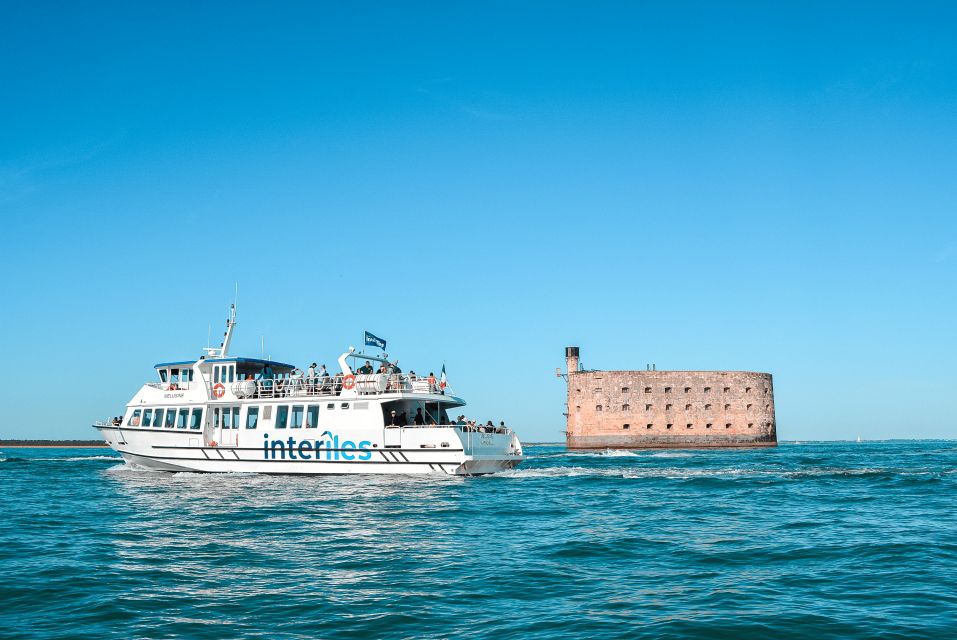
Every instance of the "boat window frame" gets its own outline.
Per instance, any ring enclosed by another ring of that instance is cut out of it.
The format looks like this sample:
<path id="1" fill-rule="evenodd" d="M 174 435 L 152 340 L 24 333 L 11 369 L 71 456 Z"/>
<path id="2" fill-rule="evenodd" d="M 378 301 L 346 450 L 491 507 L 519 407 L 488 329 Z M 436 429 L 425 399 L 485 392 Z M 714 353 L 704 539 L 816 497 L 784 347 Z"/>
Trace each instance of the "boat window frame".
<path id="1" fill-rule="evenodd" d="M 176 414 L 176 429 L 185 429 L 188 427 L 189 417 L 189 407 L 178 407 Z"/>
<path id="2" fill-rule="evenodd" d="M 166 410 L 166 418 L 164 424 L 164 428 L 171 429 L 175 428 L 175 423 L 177 411 L 177 407 L 167 407 Z"/>
<path id="3" fill-rule="evenodd" d="M 307 405 L 306 410 L 306 415 L 305 428 L 318 428 L 318 420 L 320 408 L 320 404 L 314 404 L 312 405 Z"/>
<path id="4" fill-rule="evenodd" d="M 154 420 L 152 426 L 154 428 L 163 428 L 163 424 L 165 419 L 165 407 L 155 407 Z"/>
<path id="5" fill-rule="evenodd" d="M 140 425 L 147 428 L 152 426 L 153 408 L 144 408 L 142 421 Z"/>
<path id="6" fill-rule="evenodd" d="M 246 417 L 244 424 L 245 424 L 245 429 L 253 430 L 257 429 L 258 425 L 259 417 L 259 405 L 255 405 L 253 406 L 247 406 Z M 253 419 L 253 423 L 254 424 L 250 425 L 250 417 L 254 418 Z"/>
<path id="7" fill-rule="evenodd" d="M 194 430 L 199 430 L 202 428 L 203 420 L 203 407 L 195 407 L 190 411 L 189 420 L 189 429 Z"/>
<path id="8" fill-rule="evenodd" d="M 131 427 L 136 427 L 140 426 L 140 421 L 142 413 L 142 408 L 135 408 L 127 420 L 126 426 Z"/>
<path id="9" fill-rule="evenodd" d="M 291 405 L 290 415 L 289 428 L 294 429 L 302 429 L 305 415 L 305 405 L 295 405 Z M 297 407 L 299 409 L 298 414 L 298 425 L 296 422 Z"/>
<path id="10" fill-rule="evenodd" d="M 275 428 L 280 429 L 286 429 L 288 425 L 289 411 L 289 405 L 277 405 L 276 410 Z"/>

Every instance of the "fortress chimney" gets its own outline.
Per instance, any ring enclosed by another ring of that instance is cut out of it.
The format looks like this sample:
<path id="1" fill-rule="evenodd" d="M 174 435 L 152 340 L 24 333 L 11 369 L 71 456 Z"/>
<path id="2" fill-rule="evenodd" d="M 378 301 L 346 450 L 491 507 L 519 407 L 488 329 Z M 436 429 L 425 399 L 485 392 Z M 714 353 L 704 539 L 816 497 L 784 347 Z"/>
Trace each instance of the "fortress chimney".
<path id="1" fill-rule="evenodd" d="M 566 355 L 567 373 L 573 373 L 579 371 L 579 347 L 575 346 L 566 347 Z"/>

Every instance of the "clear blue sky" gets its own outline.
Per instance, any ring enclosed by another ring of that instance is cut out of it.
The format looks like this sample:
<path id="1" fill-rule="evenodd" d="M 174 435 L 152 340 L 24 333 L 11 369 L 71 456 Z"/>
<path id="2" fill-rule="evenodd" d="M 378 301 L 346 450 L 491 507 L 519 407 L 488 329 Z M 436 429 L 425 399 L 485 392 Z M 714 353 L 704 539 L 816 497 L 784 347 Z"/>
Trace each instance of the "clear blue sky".
<path id="1" fill-rule="evenodd" d="M 166 3 L 147 5 L 7 3 L 0 24 L 0 294 L 4 367 L 2 437 L 95 437 L 90 421 L 118 413 L 158 361 L 199 356 L 209 325 L 220 327 L 236 281 L 240 282 L 240 322 L 234 352 L 257 355 L 262 334 L 272 357 L 305 365 L 315 359 L 329 363 L 367 329 L 385 338 L 405 368 L 438 371 L 444 359 L 452 382 L 479 419 L 507 420 L 528 440 L 562 439 L 564 386 L 553 374 L 567 344 L 581 345 L 583 364 L 595 368 L 749 369 L 774 373 L 780 438 L 955 437 L 957 276 L 957 14 L 954 3 L 420 3 Z"/>

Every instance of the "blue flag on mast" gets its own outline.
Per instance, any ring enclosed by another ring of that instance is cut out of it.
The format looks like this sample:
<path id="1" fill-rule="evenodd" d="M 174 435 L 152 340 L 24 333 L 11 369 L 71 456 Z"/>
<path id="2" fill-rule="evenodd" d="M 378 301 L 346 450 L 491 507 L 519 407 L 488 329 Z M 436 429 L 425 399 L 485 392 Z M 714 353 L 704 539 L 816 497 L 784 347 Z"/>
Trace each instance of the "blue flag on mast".
<path id="1" fill-rule="evenodd" d="M 386 340 L 380 338 L 374 335 L 367 331 L 365 331 L 365 345 L 370 346 L 374 346 L 384 350 L 386 349 Z"/>

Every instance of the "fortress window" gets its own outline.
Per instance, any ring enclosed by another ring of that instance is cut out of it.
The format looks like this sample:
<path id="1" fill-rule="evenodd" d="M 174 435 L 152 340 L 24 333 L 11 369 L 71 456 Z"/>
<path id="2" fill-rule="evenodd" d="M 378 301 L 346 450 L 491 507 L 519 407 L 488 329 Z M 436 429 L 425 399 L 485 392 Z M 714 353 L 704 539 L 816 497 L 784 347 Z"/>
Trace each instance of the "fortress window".
<path id="1" fill-rule="evenodd" d="M 650 411 L 651 410 L 653 405 L 651 404 L 645 404 L 645 409 L 646 411 Z"/>
<path id="2" fill-rule="evenodd" d="M 752 428 L 753 427 L 753 423 L 748 423 L 748 428 Z"/>
<path id="3" fill-rule="evenodd" d="M 666 410 L 671 410 L 673 405 L 671 404 L 666 404 Z"/>
<path id="4" fill-rule="evenodd" d="M 673 425 L 674 424 L 668 423 L 666 426 L 667 429 L 672 429 Z"/>
<path id="5" fill-rule="evenodd" d="M 705 387 L 704 390 L 705 393 L 710 393 L 711 391 L 711 387 Z"/>
<path id="6" fill-rule="evenodd" d="M 770 407 L 770 405 L 766 405 L 765 410 L 768 411 L 769 411 Z"/>
<path id="7" fill-rule="evenodd" d="M 629 387 L 622 387 L 621 389 L 622 393 L 628 393 L 629 391 Z"/>
<path id="8" fill-rule="evenodd" d="M 665 393 L 671 393 L 672 389 L 671 387 L 665 387 L 664 390 Z"/>
<path id="9" fill-rule="evenodd" d="M 644 390 L 645 393 L 651 393 L 652 391 L 652 387 L 645 387 Z"/>
<path id="10" fill-rule="evenodd" d="M 724 393 L 728 393 L 730 392 L 730 388 L 728 387 L 724 387 L 723 391 Z"/>
<path id="11" fill-rule="evenodd" d="M 753 405 L 749 403 L 749 404 L 746 405 L 746 409 L 750 410 L 751 409 Z"/>
<path id="12" fill-rule="evenodd" d="M 628 403 L 622 405 L 622 411 L 629 411 L 630 409 L 630 404 L 626 404 Z"/>
<path id="13" fill-rule="evenodd" d="M 630 424 L 623 424 L 622 428 L 624 429 L 628 429 L 630 428 Z"/>
<path id="14" fill-rule="evenodd" d="M 710 410 L 712 407 L 712 405 L 710 404 L 705 404 L 705 408 L 706 410 Z"/>
<path id="15" fill-rule="evenodd" d="M 724 407 L 725 410 L 729 410 L 730 408 L 730 404 L 725 404 Z"/>
<path id="16" fill-rule="evenodd" d="M 725 426 L 726 429 L 730 429 L 732 425 L 731 423 L 726 423 Z"/>
<path id="17" fill-rule="evenodd" d="M 769 394 L 769 388 L 767 387 L 765 387 L 764 390 L 765 395 Z"/>
<path id="18" fill-rule="evenodd" d="M 646 429 L 652 429 L 653 425 L 654 424 L 650 423 L 646 425 Z"/>
<path id="19" fill-rule="evenodd" d="M 602 388 L 595 388 L 594 391 L 596 393 L 598 393 L 602 392 Z"/>
<path id="20" fill-rule="evenodd" d="M 711 429 L 713 425 L 711 424 L 713 423 L 707 423 L 706 425 L 706 429 Z"/>
<path id="21" fill-rule="evenodd" d="M 751 389 L 751 387 L 746 387 L 745 389 L 745 393 L 750 393 Z"/>
<path id="22" fill-rule="evenodd" d="M 691 429 L 693 428 L 693 424 L 692 423 L 688 423 L 686 426 L 686 428 Z"/>
<path id="23" fill-rule="evenodd" d="M 602 405 L 596 405 L 596 411 L 601 412 L 603 410 Z"/>
<path id="24" fill-rule="evenodd" d="M 247 409 L 246 424 L 246 429 L 256 429 L 258 424 L 259 410 L 259 406 L 252 406 Z"/>
<path id="25" fill-rule="evenodd" d="M 685 406 L 685 410 L 687 411 L 691 410 L 691 404 L 686 404 Z"/>
<path id="26" fill-rule="evenodd" d="M 684 390 L 685 393 L 689 393 L 691 391 L 691 387 L 685 387 Z"/>

